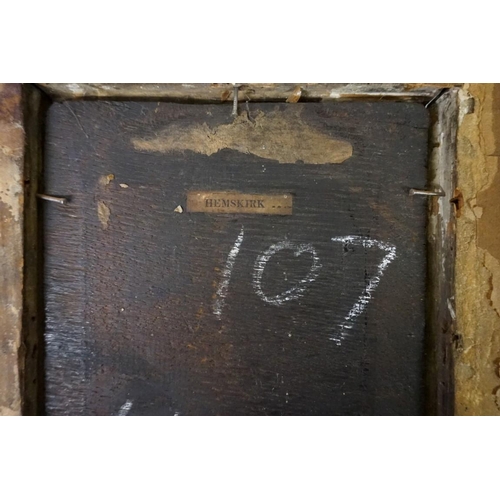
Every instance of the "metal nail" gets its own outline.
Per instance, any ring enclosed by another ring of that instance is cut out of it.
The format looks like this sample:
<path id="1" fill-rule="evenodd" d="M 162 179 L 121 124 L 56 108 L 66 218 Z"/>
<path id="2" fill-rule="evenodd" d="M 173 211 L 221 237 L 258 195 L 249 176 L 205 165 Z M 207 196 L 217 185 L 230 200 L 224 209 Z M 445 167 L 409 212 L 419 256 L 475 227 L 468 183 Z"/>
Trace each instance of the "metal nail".
<path id="1" fill-rule="evenodd" d="M 425 108 L 427 108 L 429 107 L 443 95 L 447 90 L 446 88 L 442 88 L 437 92 L 425 106 Z"/>
<path id="2" fill-rule="evenodd" d="M 233 107 L 232 114 L 233 116 L 237 116 L 238 114 L 238 90 L 239 88 L 237 84 L 233 84 Z"/>
<path id="3" fill-rule="evenodd" d="M 67 203 L 67 199 L 63 197 L 59 197 L 43 194 L 37 194 L 37 197 L 44 200 L 61 204 L 65 204 Z"/>
<path id="4" fill-rule="evenodd" d="M 431 191 L 433 190 L 428 190 L 410 189 L 409 193 L 411 197 L 412 196 L 416 195 L 429 196 L 437 196 L 442 197 L 440 196 L 445 196 L 445 192 L 438 190 Z"/>

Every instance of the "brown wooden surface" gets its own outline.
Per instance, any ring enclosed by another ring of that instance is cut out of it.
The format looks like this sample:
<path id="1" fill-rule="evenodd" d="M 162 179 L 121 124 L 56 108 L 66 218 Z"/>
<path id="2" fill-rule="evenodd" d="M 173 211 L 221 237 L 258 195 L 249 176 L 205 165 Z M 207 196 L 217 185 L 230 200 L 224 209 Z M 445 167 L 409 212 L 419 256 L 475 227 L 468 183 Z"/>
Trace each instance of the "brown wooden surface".
<path id="1" fill-rule="evenodd" d="M 453 201 L 456 183 L 455 176 L 457 123 L 458 119 L 458 100 L 456 91 L 452 91 L 439 98 L 431 109 L 432 122 L 429 179 L 428 184 L 431 189 L 440 189 L 445 195 L 441 197 L 435 197 L 429 200 L 428 251 L 429 275 L 428 282 L 428 333 L 427 408 L 428 413 L 440 415 L 454 415 L 454 397 L 453 348 L 456 341 L 455 286 L 455 262 L 456 230 L 455 207 Z"/>
<path id="2" fill-rule="evenodd" d="M 351 143 L 353 155 L 342 164 L 281 163 L 279 148 L 274 160 L 225 148 L 214 154 L 201 154 L 192 140 L 176 151 L 162 151 L 161 140 L 174 125 L 186 130 L 204 123 L 212 130 L 232 122 L 228 106 L 119 102 L 74 102 L 53 105 L 49 110 L 46 161 L 46 192 L 71 198 L 67 206 L 46 205 L 46 277 L 47 413 L 54 414 L 419 414 L 424 411 L 425 256 L 426 199 L 408 196 L 409 188 L 426 186 L 428 112 L 417 103 L 249 104 L 249 118 L 273 114 L 292 124 L 299 120 L 323 137 Z M 174 208 L 184 205 L 188 190 L 227 190 L 263 193 L 280 191 L 294 193 L 294 215 L 175 213 Z M 367 307 L 351 321 L 346 318 L 370 283 L 379 285 L 371 289 Z M 300 137 L 293 143 L 300 157 Z M 383 275 L 377 274 L 385 260 Z"/>
<path id="3" fill-rule="evenodd" d="M 441 89 L 456 86 L 450 83 L 332 83 L 244 83 L 239 85 L 239 100 L 244 101 L 274 101 L 279 100 L 292 103 L 311 100 L 339 100 L 356 98 L 407 100 L 421 99 L 427 102 L 439 93 Z M 227 83 L 198 84 L 180 83 L 139 84 L 101 83 L 39 83 L 39 87 L 55 100 L 92 99 L 141 99 L 150 100 L 154 99 L 188 101 L 205 101 L 226 102 L 231 105 L 234 85 Z"/>
<path id="4" fill-rule="evenodd" d="M 43 340 L 44 326 L 43 282 L 43 253 L 42 230 L 43 220 L 42 216 L 43 202 L 37 198 L 37 193 L 43 193 L 43 173 L 42 164 L 43 160 L 44 120 L 49 101 L 42 92 L 32 85 L 23 85 L 23 108 L 25 133 L 24 156 L 24 205 L 23 210 L 24 232 L 24 259 L 22 355 L 19 360 L 22 391 L 22 415 L 37 415 L 44 411 L 44 344 Z"/>
<path id="5" fill-rule="evenodd" d="M 21 387 L 19 362 L 22 357 L 21 340 L 23 298 L 23 241 L 24 139 L 22 104 L 22 92 L 20 84 L 0 84 L 0 415 L 19 415 L 21 411 Z"/>

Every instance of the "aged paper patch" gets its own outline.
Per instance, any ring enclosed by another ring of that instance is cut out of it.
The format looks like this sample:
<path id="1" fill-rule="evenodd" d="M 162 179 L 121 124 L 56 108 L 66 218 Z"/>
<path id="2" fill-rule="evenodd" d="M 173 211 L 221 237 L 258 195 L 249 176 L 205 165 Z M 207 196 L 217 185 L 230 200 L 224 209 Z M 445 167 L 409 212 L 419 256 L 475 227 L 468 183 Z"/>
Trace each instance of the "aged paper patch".
<path id="1" fill-rule="evenodd" d="M 280 194 L 255 194 L 221 191 L 190 191 L 187 195 L 187 212 L 194 212 L 223 213 L 250 213 L 261 214 L 292 215 L 292 210 L 293 197 L 290 193 Z"/>

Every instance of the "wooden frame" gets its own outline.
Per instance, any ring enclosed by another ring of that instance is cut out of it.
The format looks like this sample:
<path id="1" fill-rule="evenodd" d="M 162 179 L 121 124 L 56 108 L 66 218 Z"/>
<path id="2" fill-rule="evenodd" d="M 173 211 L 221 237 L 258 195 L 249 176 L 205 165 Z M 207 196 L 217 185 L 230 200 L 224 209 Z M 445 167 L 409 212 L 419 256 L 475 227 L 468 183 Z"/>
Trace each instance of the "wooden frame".
<path id="1" fill-rule="evenodd" d="M 37 199 L 36 194 L 43 192 L 43 148 L 45 111 L 52 100 L 60 101 L 78 99 L 153 100 L 185 102 L 217 102 L 228 107 L 233 91 L 232 84 L 55 84 L 20 85 L 0 86 L 0 144 L 4 152 L 15 151 L 0 158 L 0 187 L 13 189 L 20 194 L 2 215 L 0 230 L 10 238 L 1 240 L 2 248 L 7 258 L 3 260 L 0 281 L 0 325 L 4 325 L 0 337 L 0 414 L 38 415 L 44 413 L 43 292 L 42 204 Z M 410 100 L 424 103 L 429 107 L 432 120 L 429 143 L 429 185 L 424 187 L 444 190 L 445 197 L 432 197 L 429 203 L 428 253 L 429 287 L 427 350 L 427 414 L 449 415 L 454 413 L 454 396 L 452 347 L 455 333 L 454 281 L 455 221 L 454 207 L 456 142 L 458 119 L 458 88 L 451 84 L 240 84 L 238 94 L 240 101 L 297 102 L 343 100 Z M 17 129 L 24 130 L 24 147 L 19 145 L 19 137 L 11 132 Z"/>

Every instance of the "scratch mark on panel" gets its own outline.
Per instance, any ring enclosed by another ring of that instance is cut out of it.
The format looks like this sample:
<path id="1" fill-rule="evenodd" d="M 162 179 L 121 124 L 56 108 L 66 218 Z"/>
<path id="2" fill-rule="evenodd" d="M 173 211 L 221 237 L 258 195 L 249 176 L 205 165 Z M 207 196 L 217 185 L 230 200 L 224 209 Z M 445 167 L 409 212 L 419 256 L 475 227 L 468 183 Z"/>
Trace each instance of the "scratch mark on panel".
<path id="1" fill-rule="evenodd" d="M 71 105 L 70 105 L 64 101 L 63 103 L 65 107 L 69 110 L 75 119 L 79 127 L 88 140 L 90 140 L 90 138 L 89 136 L 83 127 L 80 120 L 75 112 L 71 107 Z"/>
<path id="2" fill-rule="evenodd" d="M 225 266 L 222 272 L 222 279 L 216 293 L 216 299 L 213 308 L 214 313 L 218 319 L 221 319 L 222 310 L 224 306 L 232 271 L 244 237 L 244 227 L 242 226 L 241 230 L 233 246 L 228 255 Z"/>

